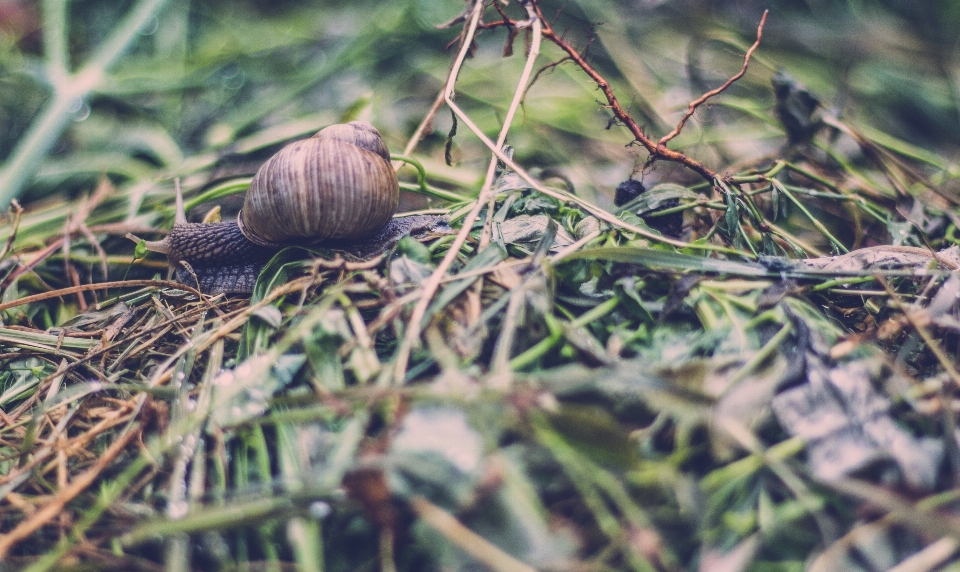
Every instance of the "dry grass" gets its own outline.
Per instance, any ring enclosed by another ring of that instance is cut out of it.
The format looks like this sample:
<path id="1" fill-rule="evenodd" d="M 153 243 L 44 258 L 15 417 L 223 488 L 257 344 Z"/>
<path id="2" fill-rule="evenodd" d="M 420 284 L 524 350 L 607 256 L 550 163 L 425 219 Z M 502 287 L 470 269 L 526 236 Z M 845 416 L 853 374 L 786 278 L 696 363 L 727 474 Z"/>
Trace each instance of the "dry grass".
<path id="1" fill-rule="evenodd" d="M 956 422 L 958 374 L 957 171 L 940 141 L 906 141 L 810 99 L 832 97 L 778 75 L 779 99 L 768 88 L 774 67 L 816 56 L 814 48 L 764 48 L 780 28 L 750 29 L 712 29 L 709 39 L 725 49 L 700 53 L 730 71 L 717 79 L 680 57 L 676 38 L 609 32 L 641 29 L 615 7 L 471 4 L 448 28 L 431 31 L 394 6 L 339 40 L 313 45 L 319 20 L 303 21 L 303 9 L 251 19 L 252 5 L 226 10 L 223 25 L 207 21 L 193 44 L 187 27 L 207 6 L 172 3 L 158 16 L 159 33 L 108 60 L 89 59 L 108 75 L 90 89 L 93 115 L 69 128 L 64 157 L 48 153 L 64 133 L 34 122 L 19 140 L 34 138 L 35 169 L 19 172 L 13 143 L 1 179 L 33 200 L 2 227 L 0 365 L 0 570 L 800 570 L 946 569 L 956 565 L 958 449 Z M 262 271 L 253 298 L 210 296 L 160 278 L 166 266 L 160 258 L 135 259 L 126 234 L 148 235 L 172 221 L 169 180 L 181 176 L 191 210 L 244 191 L 251 171 L 279 145 L 325 124 L 360 116 L 376 121 L 398 150 L 402 133 L 414 133 L 398 161 L 409 208 L 449 214 L 453 233 L 402 242 L 371 264 L 331 262 L 301 248 L 282 251 Z M 347 70 L 399 63 L 371 48 L 411 40 L 409 50 L 436 51 L 395 88 L 418 102 L 418 115 L 377 121 L 378 100 L 362 95 L 339 106 L 305 112 L 316 84 L 329 80 L 329 93 L 352 94 Z M 15 52 L 62 72 L 69 38 L 87 37 L 64 23 L 68 9 L 43 3 L 45 50 L 35 55 L 23 39 Z M 602 160 L 617 162 L 619 180 L 634 172 L 650 189 L 619 208 L 611 207 Z M 160 3 L 142 2 L 143 18 L 109 23 L 115 38 L 136 33 Z M 120 105 L 176 116 L 178 128 L 125 115 Z M 284 83 L 243 59 L 255 56 L 294 70 Z M 135 67 L 151 67 L 168 82 L 144 87 L 135 80 Z M 232 32 L 251 41 L 214 50 L 206 41 Z M 675 71 L 694 70 L 684 102 L 677 101 Z M 56 184 L 83 194 L 36 199 Z M 602 122 L 582 119 L 601 97 Z M 605 28 L 586 24 L 597 11 L 609 17 Z M 653 154 L 623 148 L 634 139 Z M 446 146 L 461 163 L 444 165 Z M 216 77 L 219 92 L 197 85 Z"/>

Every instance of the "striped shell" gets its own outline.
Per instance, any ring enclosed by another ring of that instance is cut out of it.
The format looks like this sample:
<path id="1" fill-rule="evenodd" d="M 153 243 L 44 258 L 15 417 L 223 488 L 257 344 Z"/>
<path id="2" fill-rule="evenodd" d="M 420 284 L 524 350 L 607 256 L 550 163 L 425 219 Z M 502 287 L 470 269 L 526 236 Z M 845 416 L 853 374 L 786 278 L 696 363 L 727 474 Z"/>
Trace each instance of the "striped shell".
<path id="1" fill-rule="evenodd" d="M 251 241 L 261 246 L 278 247 L 294 244 L 308 245 L 327 239 L 360 239 L 372 236 L 382 229 L 395 213 L 399 197 L 398 179 L 389 161 L 389 152 L 379 133 L 372 125 L 360 122 L 328 126 L 312 137 L 286 146 L 263 165 L 253 179 L 238 220 L 241 232 Z"/>

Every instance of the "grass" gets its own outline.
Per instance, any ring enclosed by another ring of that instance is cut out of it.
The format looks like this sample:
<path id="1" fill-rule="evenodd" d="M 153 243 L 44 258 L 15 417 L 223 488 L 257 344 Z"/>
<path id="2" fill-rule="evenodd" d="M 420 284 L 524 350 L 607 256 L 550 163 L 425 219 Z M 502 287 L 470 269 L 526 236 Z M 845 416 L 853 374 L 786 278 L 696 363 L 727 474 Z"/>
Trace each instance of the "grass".
<path id="1" fill-rule="evenodd" d="M 558 4 L 483 6 L 443 29 L 463 4 L 404 2 L 315 7 L 143 0 L 125 5 L 79 0 L 16 5 L 28 23 L 0 34 L 0 123 L 0 204 L 18 196 L 0 233 L 0 569 L 23 570 L 874 570 L 947 570 L 957 567 L 957 315 L 957 174 L 952 63 L 940 57 L 957 14 L 945 5 L 935 18 L 892 2 L 775 3 L 745 75 L 696 111 L 669 147 L 697 164 L 647 160 L 630 122 L 655 141 L 672 131 L 689 103 L 739 72 L 763 11 L 754 6 Z M 396 154 L 406 210 L 448 213 L 453 232 L 420 241 L 407 237 L 380 260 L 358 266 L 320 260 L 300 249 L 283 250 L 261 273 L 253 296 L 206 296 L 165 279 L 166 261 L 138 255 L 125 233 L 155 237 L 173 222 L 172 180 L 180 177 L 194 218 L 219 203 L 228 217 L 259 164 L 284 144 L 330 123 L 357 118 L 375 122 Z M 625 205 L 613 206 L 613 188 L 632 175 L 649 189 Z M 589 46 L 584 63 L 611 88 L 604 94 L 577 62 L 560 60 Z M 778 68 L 788 72 L 779 101 L 770 85 Z M 865 33 L 827 41 L 853 20 Z"/>

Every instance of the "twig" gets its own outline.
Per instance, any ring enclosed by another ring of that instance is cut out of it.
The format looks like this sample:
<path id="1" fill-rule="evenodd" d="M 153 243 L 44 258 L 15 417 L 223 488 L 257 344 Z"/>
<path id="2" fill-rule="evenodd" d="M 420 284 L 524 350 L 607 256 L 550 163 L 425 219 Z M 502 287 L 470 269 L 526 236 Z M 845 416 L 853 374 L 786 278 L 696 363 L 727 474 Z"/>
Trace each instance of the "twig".
<path id="1" fill-rule="evenodd" d="M 444 89 L 441 89 L 431 107 L 426 115 L 410 138 L 402 154 L 406 156 L 411 155 L 413 151 L 427 132 L 428 128 L 432 131 L 432 123 L 437 112 L 444 103 Z M 392 162 L 396 171 L 404 164 L 398 161 Z"/>
<path id="2" fill-rule="evenodd" d="M 506 167 L 512 170 L 536 191 L 561 201 L 576 204 L 594 216 L 619 228 L 649 239 L 683 248 L 694 246 L 686 242 L 670 239 L 622 221 L 613 215 L 570 193 L 546 187 L 535 179 L 503 152 L 502 145 L 491 141 L 454 100 L 456 78 L 472 43 L 483 9 L 483 3 L 477 1 L 467 31 L 463 36 L 461 49 L 451 70 L 444 93 L 445 102 L 456 115 Z M 398 349 L 392 370 L 393 384 L 402 384 L 413 347 L 418 343 L 425 313 L 441 281 L 457 256 L 481 210 L 491 196 L 492 174 L 488 169 L 488 174 L 473 207 L 463 220 L 461 228 L 447 253 L 434 272 L 424 284 L 422 295 L 412 313 L 403 339 Z M 529 5 L 536 16 L 532 24 L 535 34 L 551 40 L 565 50 L 576 63 L 590 75 L 606 95 L 617 116 L 630 127 L 637 139 L 660 158 L 684 164 L 714 184 L 718 177 L 715 173 L 688 156 L 653 143 L 620 105 L 608 84 L 584 59 L 580 54 L 554 33 L 546 22 L 535 1 L 531 0 Z M 701 249 L 732 252 L 725 248 L 705 244 L 696 246 Z M 523 25 L 511 20 L 511 25 Z M 529 69 L 523 76 L 529 79 Z M 387 382 L 382 376 L 380 383 Z"/>
<path id="3" fill-rule="evenodd" d="M 118 288 L 150 287 L 173 288 L 186 291 L 195 295 L 200 296 L 198 291 L 181 283 L 167 280 L 128 280 L 122 281 L 108 282 L 82 285 L 29 296 L 8 302 L 0 304 L 0 311 L 15 307 L 62 296 L 80 292 Z"/>
<path id="4" fill-rule="evenodd" d="M 713 184 L 718 174 L 698 161 L 680 152 L 669 149 L 664 146 L 653 141 L 623 108 L 606 79 L 587 62 L 583 55 L 571 46 L 568 42 L 558 35 L 546 21 L 536 0 L 531 0 L 535 11 L 543 25 L 543 37 L 556 45 L 568 55 L 597 85 L 604 94 L 610 109 L 617 119 L 627 127 L 635 138 L 648 152 L 653 160 L 660 159 L 681 164 L 698 174 L 709 183 Z"/>
<path id="5" fill-rule="evenodd" d="M 762 33 L 769 11 L 765 10 L 758 25 L 756 39 L 745 55 L 741 70 L 719 87 L 704 94 L 700 97 L 689 104 L 686 112 L 676 127 L 671 132 L 660 139 L 656 145 L 663 146 L 669 141 L 678 136 L 688 120 L 694 114 L 698 107 L 705 103 L 708 99 L 721 93 L 727 89 L 735 82 L 744 76 L 753 53 L 760 45 L 762 37 Z"/>
<path id="6" fill-rule="evenodd" d="M 523 27 L 529 27 L 533 29 L 532 39 L 523 71 L 519 80 L 510 106 L 508 110 L 496 143 L 498 149 L 503 149 L 516 112 L 524 98 L 531 83 L 530 78 L 535 61 L 540 52 L 541 36 L 541 24 L 529 3 L 525 5 L 529 20 L 508 29 L 517 30 Z M 496 195 L 491 192 L 487 204 L 487 214 L 484 226 L 481 232 L 478 248 L 482 250 L 488 246 L 491 240 L 493 224 L 493 218 L 496 208 Z M 480 296 L 483 286 L 482 276 L 471 289 L 468 298 L 471 307 L 472 321 L 480 316 Z M 485 179 L 492 185 L 496 173 L 497 157 L 492 154 Z M 495 8 L 502 13 L 500 6 L 494 1 Z"/>
<path id="7" fill-rule="evenodd" d="M 93 484 L 94 480 L 113 462 L 114 458 L 124 451 L 127 445 L 133 437 L 139 434 L 139 429 L 138 425 L 133 425 L 123 434 L 101 455 L 90 469 L 78 476 L 52 500 L 44 506 L 30 518 L 22 522 L 14 529 L 0 538 L 0 561 L 4 558 L 11 548 L 18 542 L 24 539 L 60 513 L 68 502 Z"/>
<path id="8" fill-rule="evenodd" d="M 484 187 L 477 198 L 473 208 L 464 220 L 462 226 L 448 252 L 423 287 L 424 292 L 413 311 L 403 339 L 398 349 L 392 374 L 394 384 L 401 385 L 405 376 L 410 354 L 415 344 L 419 341 L 422 319 L 433 296 L 439 286 L 440 281 L 452 264 L 472 228 L 473 223 L 486 201 L 489 182 L 485 182 Z M 443 93 L 445 102 L 456 112 L 459 108 L 452 101 L 457 77 L 464 60 L 470 49 L 484 5 L 484 0 L 475 0 L 473 11 L 467 29 L 463 35 L 461 49 L 452 67 Z"/>
<path id="9" fill-rule="evenodd" d="M 513 557 L 481 536 L 472 531 L 465 526 L 451 514 L 421 497 L 417 496 L 411 499 L 410 506 L 417 515 L 451 542 L 490 568 L 499 572 L 534 572 L 535 569 Z"/>
<path id="10" fill-rule="evenodd" d="M 682 248 L 693 248 L 703 250 L 710 250 L 743 256 L 742 252 L 719 246 L 707 244 L 694 244 L 668 238 L 637 226 L 624 222 L 609 212 L 571 193 L 564 191 L 547 187 L 538 181 L 494 144 L 456 104 L 448 102 L 461 119 L 471 130 L 504 165 L 513 171 L 533 189 L 540 193 L 564 202 L 575 204 L 582 208 L 589 214 L 622 230 L 630 232 L 654 241 Z"/>

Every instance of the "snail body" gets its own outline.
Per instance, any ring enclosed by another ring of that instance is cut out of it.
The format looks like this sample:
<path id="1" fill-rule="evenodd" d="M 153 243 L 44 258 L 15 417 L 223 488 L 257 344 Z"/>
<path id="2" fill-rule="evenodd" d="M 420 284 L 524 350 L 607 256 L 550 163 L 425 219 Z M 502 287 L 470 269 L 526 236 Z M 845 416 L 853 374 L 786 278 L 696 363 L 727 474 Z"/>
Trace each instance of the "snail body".
<path id="1" fill-rule="evenodd" d="M 364 243 L 384 236 L 403 235 L 418 227 L 436 222 L 436 217 L 408 217 L 393 219 L 399 198 L 399 183 L 390 162 L 389 152 L 379 133 L 372 125 L 360 122 L 328 126 L 309 139 L 291 143 L 272 157 L 259 169 L 250 186 L 242 209 L 236 221 L 200 224 L 186 222 L 179 187 L 177 194 L 177 213 L 174 227 L 162 241 L 146 242 L 147 250 L 166 254 L 177 280 L 187 285 L 198 285 L 203 293 L 250 293 L 263 266 L 278 249 L 293 245 L 327 245 L 348 251 L 357 246 L 362 253 Z"/>

